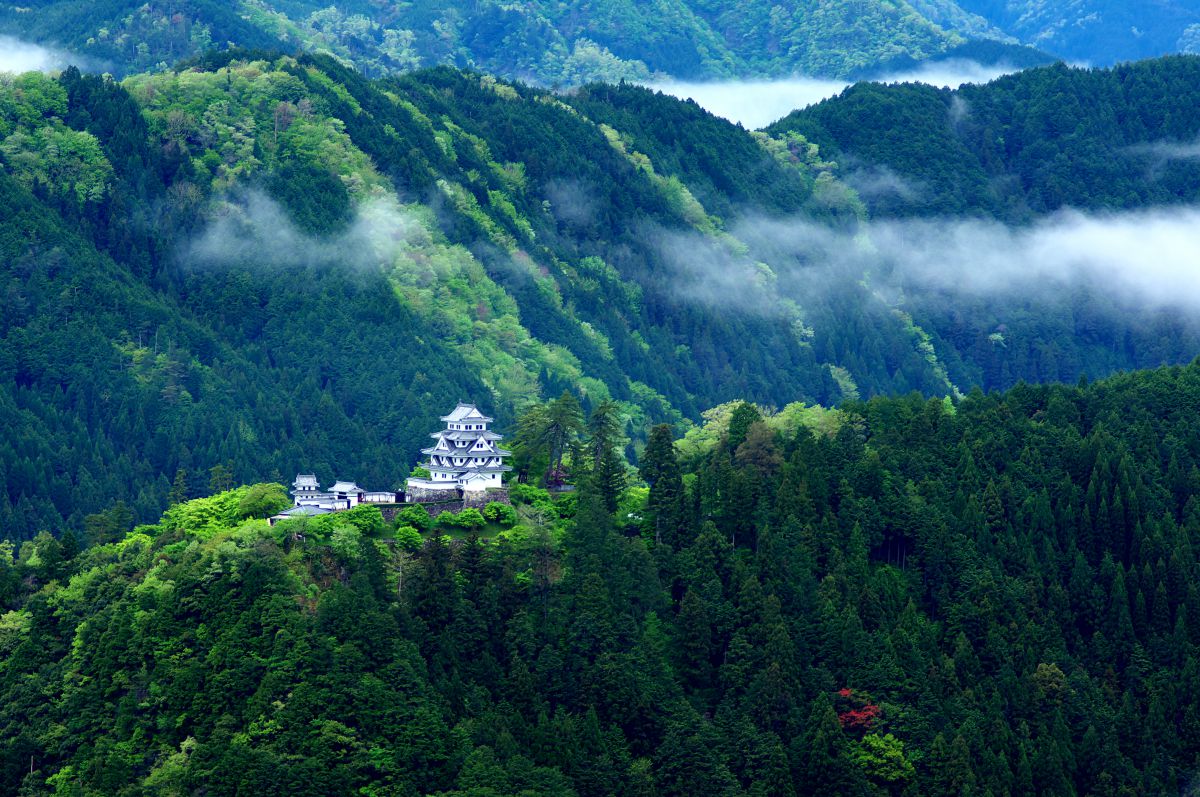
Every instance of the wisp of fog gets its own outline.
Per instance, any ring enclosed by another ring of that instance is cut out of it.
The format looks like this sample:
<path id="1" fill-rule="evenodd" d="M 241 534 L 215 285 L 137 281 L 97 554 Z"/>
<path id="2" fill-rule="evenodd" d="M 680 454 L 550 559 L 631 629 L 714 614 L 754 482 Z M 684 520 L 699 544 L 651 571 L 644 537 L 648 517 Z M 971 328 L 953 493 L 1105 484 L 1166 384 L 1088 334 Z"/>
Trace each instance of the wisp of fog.
<path id="1" fill-rule="evenodd" d="M 283 266 L 341 266 L 363 268 L 391 262 L 406 241 L 425 234 L 420 222 L 405 212 L 391 195 L 370 199 L 360 204 L 351 225 L 343 232 L 328 236 L 312 236 L 297 228 L 280 204 L 258 190 L 244 190 L 229 195 L 212 221 L 181 253 L 182 261 L 193 266 L 227 265 L 234 264 L 272 267 Z"/>
<path id="2" fill-rule="evenodd" d="M 1116 213 L 1061 212 L 1026 227 L 1011 227 L 996 221 L 952 219 L 882 220 L 863 223 L 853 230 L 836 230 L 807 218 L 741 218 L 722 236 L 646 227 L 640 232 L 644 245 L 658 249 L 681 299 L 735 312 L 788 315 L 822 292 L 849 282 L 867 284 L 875 295 L 888 304 L 931 297 L 938 301 L 953 301 L 953 296 L 994 298 L 1001 301 L 1056 302 L 1078 288 L 1109 297 L 1114 305 L 1131 311 L 1172 309 L 1193 315 L 1200 312 L 1200 207 L 1180 207 Z M 276 202 L 258 191 L 244 191 L 228 198 L 218 216 L 181 253 L 183 262 L 199 267 L 227 264 L 370 268 L 393 262 L 402 248 L 424 241 L 429 231 L 391 196 L 360 203 L 353 222 L 341 233 L 320 237 L 300 231 Z"/>
<path id="3" fill-rule="evenodd" d="M 710 112 L 751 129 L 760 128 L 796 109 L 806 107 L 838 94 L 851 84 L 845 81 L 798 76 L 793 78 L 766 81 L 758 80 L 701 82 L 671 81 L 647 84 L 652 88 L 682 99 L 691 99 Z M 968 83 L 985 83 L 1016 70 L 1006 65 L 985 66 L 970 60 L 953 59 L 929 64 L 907 71 L 885 74 L 871 80 L 885 83 L 918 82 L 941 87 L 955 88 Z"/>
<path id="4" fill-rule="evenodd" d="M 50 71 L 63 68 L 68 65 L 70 58 L 66 53 L 4 35 L 0 35 L 0 72 L 19 73 L 33 71 Z"/>
<path id="5" fill-rule="evenodd" d="M 892 299 L 900 297 L 972 295 L 1043 302 L 1057 301 L 1066 292 L 1080 287 L 1107 296 L 1117 305 L 1133 310 L 1177 309 L 1189 313 L 1200 311 L 1200 209 L 1190 207 L 1107 214 L 1064 211 L 1027 227 L 1013 228 L 992 220 L 894 220 L 869 222 L 852 232 L 841 232 L 805 219 L 744 219 L 729 229 L 733 237 L 746 245 L 744 250 L 697 235 L 660 235 L 654 240 L 675 272 L 681 294 L 694 301 L 741 311 L 776 313 L 776 296 L 800 303 L 840 281 L 866 279 L 876 294 Z"/>

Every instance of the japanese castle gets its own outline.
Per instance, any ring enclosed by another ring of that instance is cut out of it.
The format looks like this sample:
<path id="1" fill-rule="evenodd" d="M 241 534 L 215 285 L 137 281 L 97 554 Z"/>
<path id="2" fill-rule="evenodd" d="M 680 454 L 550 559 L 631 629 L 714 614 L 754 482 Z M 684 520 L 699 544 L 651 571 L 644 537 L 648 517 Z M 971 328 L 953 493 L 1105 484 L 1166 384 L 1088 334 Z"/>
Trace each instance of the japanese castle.
<path id="1" fill-rule="evenodd" d="M 327 489 L 322 489 L 315 474 L 298 474 L 293 484 L 293 507 L 270 518 L 271 523 L 290 518 L 320 515 L 350 509 L 363 504 L 392 505 L 410 502 L 443 502 L 449 499 L 463 498 L 464 502 L 492 500 L 484 495 L 487 491 L 502 488 L 502 475 L 512 469 L 503 462 L 512 453 L 496 446 L 503 436 L 488 429 L 493 419 L 484 415 L 472 404 L 460 403 L 450 414 L 441 418 L 447 429 L 431 434 L 437 441 L 421 452 L 430 458 L 424 465 L 431 474 L 429 479 L 409 478 L 404 492 L 365 490 L 352 481 L 337 481 Z M 508 500 L 502 495 L 497 495 L 498 500 Z"/>
<path id="2" fill-rule="evenodd" d="M 411 478 L 406 482 L 409 495 L 445 491 L 481 492 L 502 487 L 502 475 L 512 469 L 503 462 L 512 453 L 496 446 L 503 436 L 487 428 L 494 420 L 486 416 L 473 405 L 460 402 L 450 414 L 441 418 L 447 429 L 431 434 L 436 441 L 431 447 L 421 450 L 430 459 L 424 465 L 430 472 L 430 479 Z"/>

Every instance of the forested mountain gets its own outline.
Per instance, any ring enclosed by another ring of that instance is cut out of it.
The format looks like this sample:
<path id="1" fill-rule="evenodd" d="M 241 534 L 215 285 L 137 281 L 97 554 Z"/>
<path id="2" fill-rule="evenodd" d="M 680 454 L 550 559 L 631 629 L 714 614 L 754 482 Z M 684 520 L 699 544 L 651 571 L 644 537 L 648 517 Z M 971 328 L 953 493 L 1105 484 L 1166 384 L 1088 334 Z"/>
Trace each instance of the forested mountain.
<path id="1" fill-rule="evenodd" d="M 0 529 L 17 541 L 45 529 L 121 526 L 155 519 L 171 498 L 197 494 L 232 478 L 247 481 L 313 469 L 386 489 L 403 479 L 440 414 L 458 400 L 477 400 L 507 425 L 526 401 L 572 389 L 589 408 L 602 399 L 618 401 L 631 462 L 650 424 L 666 421 L 684 428 L 708 408 L 741 397 L 774 407 L 914 390 L 937 397 L 978 385 L 990 388 L 1190 360 L 1200 348 L 1197 330 L 1187 316 L 1167 310 L 1130 313 L 1109 294 L 1081 288 L 1036 299 L 948 295 L 921 285 L 888 284 L 885 274 L 841 254 L 870 252 L 862 202 L 819 148 L 792 131 L 752 134 L 686 103 L 638 87 L 594 85 L 566 97 L 446 67 L 373 82 L 327 58 L 235 52 L 209 56 L 177 70 L 114 81 L 69 70 L 57 80 L 34 74 L 0 80 L 0 239 L 7 311 L 0 320 L 0 412 L 8 433 L 0 443 Z M 822 255 L 792 245 L 808 237 L 833 241 Z M 1157 66 L 1166 73 L 1193 67 L 1178 59 Z"/>
<path id="2" fill-rule="evenodd" d="M 784 4 L 755 0 L 736 3 L 703 0 L 528 2 L 433 0 L 413 4 L 351 0 L 333 5 L 315 0 L 240 0 L 231 4 L 206 0 L 34 0 L 0 7 L 0 32 L 68 51 L 96 68 L 120 74 L 169 67 L 182 58 L 232 46 L 330 53 L 372 76 L 438 65 L 465 67 L 548 86 L 577 85 L 596 80 L 780 78 L 797 74 L 834 77 L 862 74 L 890 61 L 926 60 L 964 43 L 1025 44 L 1073 62 L 1103 65 L 1168 54 L 1200 52 L 1200 7 L 1195 0 L 1049 0 L 1041 3 L 1024 0 L 809 0 Z M 1019 64 L 1022 52 L 1013 46 L 1004 58 Z"/>
<path id="3" fill-rule="evenodd" d="M 618 0 L 560 3 L 541 0 L 520 4 L 450 0 L 414 3 L 382 3 L 357 0 L 331 5 L 311 0 L 241 0 L 235 4 L 205 0 L 101 0 L 33 0 L 22 5 L 0 7 L 0 31 L 62 47 L 109 70 L 124 72 L 164 67 L 214 46 L 294 48 L 332 53 L 371 75 L 448 64 L 549 85 L 574 85 L 590 81 L 665 77 L 710 79 L 802 73 L 837 76 L 902 55 L 922 60 L 964 40 L 962 35 L 984 35 L 991 30 L 987 22 L 948 3 L 921 1 L 922 14 L 905 0 L 805 1 L 783 5 L 757 0 L 734 4 L 699 0 L 663 0 L 651 4 Z"/>
<path id="4" fill-rule="evenodd" d="M 975 14 L 1022 41 L 1057 54 L 1068 60 L 1104 65 L 1180 52 L 1200 53 L 1200 4 L 1193 0 L 1084 0 L 1080 2 L 1032 2 L 1028 0 L 956 0 L 961 10 Z"/>
<path id="5" fill-rule="evenodd" d="M 1098 70 L 1055 65 L 1009 75 L 984 85 L 965 85 L 954 91 L 917 84 L 889 85 L 859 83 L 833 99 L 794 113 L 767 128 L 775 136 L 794 130 L 820 145 L 825 156 L 840 162 L 844 173 L 887 171 L 906 184 L 864 195 L 873 217 L 945 214 L 987 215 L 1018 223 L 1062 208 L 1117 209 L 1196 202 L 1200 195 L 1200 164 L 1192 148 L 1200 133 L 1200 116 L 1194 113 L 1193 88 L 1200 80 L 1200 57 L 1177 56 Z"/>
<path id="6" fill-rule="evenodd" d="M 640 236 L 715 224 L 677 176 L 657 173 L 648 157 L 554 98 L 477 76 L 441 70 L 380 87 L 330 62 L 235 62 L 132 80 L 125 86 L 70 71 L 57 81 L 32 74 L 4 82 L 4 263 L 10 307 L 4 318 L 5 426 L 18 431 L 5 437 L 3 527 L 17 538 L 126 500 L 143 520 L 158 515 L 176 470 L 186 470 L 199 490 L 210 468 L 228 461 L 240 478 L 306 466 L 357 470 L 362 481 L 391 484 L 402 478 L 437 416 L 459 398 L 477 398 L 511 421 L 514 403 L 571 386 L 593 400 L 611 396 L 623 401 L 632 433 L 651 420 L 674 420 L 743 393 L 778 404 L 802 394 L 828 401 L 840 389 L 786 317 L 727 314 L 674 296 L 662 253 Z M 797 211 L 814 196 L 815 177 L 803 168 L 783 167 L 745 133 L 690 106 L 642 92 L 647 103 L 696 118 L 684 135 L 709 142 L 710 159 L 690 167 L 710 180 L 695 184 L 728 207 L 761 183 L 764 205 Z M 734 353 L 748 348 L 763 365 L 750 370 Z"/>
<path id="7" fill-rule="evenodd" d="M 1027 386 L 953 402 L 913 396 L 847 403 L 815 433 L 742 404 L 713 422 L 680 463 L 667 426 L 655 428 L 640 464 L 649 492 L 583 476 L 579 494 L 555 501 L 530 486 L 514 491 L 521 521 L 489 542 L 392 530 L 373 507 L 269 527 L 259 519 L 283 499 L 282 487 L 256 486 L 176 505 L 157 524 L 80 552 L 74 536 L 40 535 L 0 568 L 0 790 L 7 794 L 509 795 L 662 795 L 666 797 L 819 794 L 1174 794 L 1195 778 L 1200 750 L 1200 461 L 1200 363 L 1076 386 Z"/>

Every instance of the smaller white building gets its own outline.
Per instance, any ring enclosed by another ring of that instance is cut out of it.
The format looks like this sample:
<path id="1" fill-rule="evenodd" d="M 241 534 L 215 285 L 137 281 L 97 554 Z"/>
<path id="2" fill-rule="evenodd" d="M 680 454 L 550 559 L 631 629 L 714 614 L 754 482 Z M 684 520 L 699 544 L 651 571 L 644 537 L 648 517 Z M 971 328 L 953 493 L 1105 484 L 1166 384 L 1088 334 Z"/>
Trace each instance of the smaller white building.
<path id="1" fill-rule="evenodd" d="M 398 501 L 397 493 L 393 491 L 365 491 L 354 482 L 342 480 L 336 481 L 329 489 L 322 490 L 315 475 L 311 474 L 298 474 L 293 484 L 294 507 L 312 507 L 332 511 L 346 510 L 364 503 L 377 504 L 392 504 Z"/>

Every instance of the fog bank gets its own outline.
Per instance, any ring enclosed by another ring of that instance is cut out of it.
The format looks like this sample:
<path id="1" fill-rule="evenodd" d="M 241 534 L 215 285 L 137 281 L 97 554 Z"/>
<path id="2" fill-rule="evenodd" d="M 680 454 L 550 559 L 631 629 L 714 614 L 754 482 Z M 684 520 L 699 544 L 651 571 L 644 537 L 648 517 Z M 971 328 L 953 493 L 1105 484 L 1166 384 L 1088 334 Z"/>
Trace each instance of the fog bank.
<path id="1" fill-rule="evenodd" d="M 680 296 L 712 306 L 759 313 L 787 313 L 787 299 L 800 304 L 835 285 L 863 281 L 875 294 L 891 303 L 933 294 L 952 302 L 955 295 L 987 296 L 1008 301 L 1055 302 L 1080 287 L 1102 295 L 1130 311 L 1173 309 L 1200 313 L 1200 207 L 1117 213 L 1062 212 L 1027 227 L 1014 228 L 995 221 L 947 219 L 867 222 L 853 232 L 837 231 L 805 219 L 746 218 L 731 226 L 730 233 L 744 248 L 696 234 L 657 234 L 652 240 L 674 272 Z"/>
<path id="2" fill-rule="evenodd" d="M 691 98 L 711 113 L 741 124 L 749 129 L 760 128 L 786 115 L 793 110 L 811 105 L 838 94 L 852 83 L 844 81 L 804 77 L 765 81 L 758 80 L 701 82 L 671 81 L 647 84 L 652 88 L 683 99 Z M 966 83 L 984 83 L 1017 70 L 1007 65 L 984 66 L 974 61 L 955 59 L 925 65 L 911 70 L 885 74 L 871 80 L 885 83 L 918 82 L 940 87 L 956 88 Z"/>
<path id="3" fill-rule="evenodd" d="M 296 226 L 279 203 L 260 191 L 246 190 L 227 197 L 211 222 L 181 253 L 182 261 L 193 266 L 242 264 L 260 266 L 346 266 L 363 268 L 392 262 L 407 239 L 426 235 L 420 222 L 404 211 L 393 197 L 372 198 L 360 204 L 349 227 L 341 233 L 328 236 L 309 235 Z"/>
<path id="4" fill-rule="evenodd" d="M 0 72 L 8 72 L 19 73 L 33 71 L 52 71 L 65 68 L 72 60 L 69 54 L 62 51 L 27 42 L 5 35 L 0 35 Z"/>

